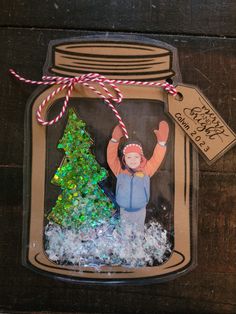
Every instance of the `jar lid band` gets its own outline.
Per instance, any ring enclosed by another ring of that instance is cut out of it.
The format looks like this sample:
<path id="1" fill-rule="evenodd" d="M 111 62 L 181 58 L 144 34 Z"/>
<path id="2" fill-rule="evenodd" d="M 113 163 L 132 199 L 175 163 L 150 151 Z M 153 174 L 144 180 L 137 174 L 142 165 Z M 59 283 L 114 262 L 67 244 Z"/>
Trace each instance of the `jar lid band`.
<path id="1" fill-rule="evenodd" d="M 78 76 L 90 73 L 99 73 L 110 79 L 135 80 L 161 80 L 169 78 L 175 74 L 171 67 L 172 65 L 172 52 L 168 49 L 155 46 L 132 43 L 102 42 L 93 42 L 81 42 L 70 44 L 61 44 L 54 47 L 53 63 L 50 72 L 52 73 L 69 76 Z"/>

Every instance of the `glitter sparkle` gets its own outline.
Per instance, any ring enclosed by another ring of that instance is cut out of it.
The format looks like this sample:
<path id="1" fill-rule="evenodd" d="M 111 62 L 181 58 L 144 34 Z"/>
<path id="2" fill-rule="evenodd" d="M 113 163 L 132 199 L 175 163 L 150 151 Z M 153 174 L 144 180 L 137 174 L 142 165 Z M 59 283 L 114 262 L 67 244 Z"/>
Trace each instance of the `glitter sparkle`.
<path id="1" fill-rule="evenodd" d="M 77 117 L 73 110 L 70 110 L 67 125 L 65 129 L 64 134 L 57 147 L 65 151 L 65 157 L 62 163 L 58 168 L 51 182 L 56 185 L 60 186 L 62 190 L 57 200 L 55 205 L 47 216 L 48 220 L 56 223 L 64 227 L 71 227 L 80 228 L 84 222 L 91 226 L 95 227 L 104 222 L 105 220 L 110 218 L 114 210 L 114 206 L 110 200 L 99 186 L 98 183 L 107 177 L 107 173 L 106 169 L 100 166 L 91 152 L 90 149 L 92 142 L 91 138 L 85 129 L 86 124 Z"/>

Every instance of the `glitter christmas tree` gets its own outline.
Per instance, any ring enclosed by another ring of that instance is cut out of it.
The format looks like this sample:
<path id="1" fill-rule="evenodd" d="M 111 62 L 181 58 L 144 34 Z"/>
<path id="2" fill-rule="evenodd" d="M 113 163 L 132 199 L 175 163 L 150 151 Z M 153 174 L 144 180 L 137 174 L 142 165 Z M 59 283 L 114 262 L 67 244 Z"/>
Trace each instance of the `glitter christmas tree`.
<path id="1" fill-rule="evenodd" d="M 96 160 L 90 149 L 93 143 L 91 138 L 85 128 L 86 124 L 78 118 L 71 108 L 68 116 L 68 120 L 63 137 L 59 140 L 58 148 L 64 150 L 65 156 L 61 164 L 50 182 L 61 187 L 61 194 L 59 195 L 55 205 L 47 217 L 49 221 L 56 223 L 62 227 L 79 229 L 83 226 L 95 228 L 108 220 L 112 215 L 114 207 L 110 200 L 99 186 L 98 183 L 107 177 L 107 173 L 106 169 L 100 166 Z"/>

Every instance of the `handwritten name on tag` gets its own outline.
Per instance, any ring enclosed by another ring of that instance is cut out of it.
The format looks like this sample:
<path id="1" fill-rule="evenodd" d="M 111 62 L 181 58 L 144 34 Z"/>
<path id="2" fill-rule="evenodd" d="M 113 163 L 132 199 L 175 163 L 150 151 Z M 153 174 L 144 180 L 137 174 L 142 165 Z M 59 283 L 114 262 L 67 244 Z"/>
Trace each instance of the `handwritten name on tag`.
<path id="1" fill-rule="evenodd" d="M 195 145 L 207 162 L 210 164 L 214 162 L 219 158 L 236 143 L 236 137 L 234 133 L 216 111 L 205 97 L 194 87 L 180 85 L 176 87 L 178 93 L 177 97 L 168 96 L 168 111 L 170 115 L 189 137 Z"/>

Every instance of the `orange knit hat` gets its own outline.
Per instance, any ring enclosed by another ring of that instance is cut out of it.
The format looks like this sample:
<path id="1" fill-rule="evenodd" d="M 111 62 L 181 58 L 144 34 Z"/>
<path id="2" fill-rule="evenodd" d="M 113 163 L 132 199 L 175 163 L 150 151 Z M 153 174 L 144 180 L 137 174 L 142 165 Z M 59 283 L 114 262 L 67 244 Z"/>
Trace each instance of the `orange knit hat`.
<path id="1" fill-rule="evenodd" d="M 140 154 L 142 157 L 143 155 L 143 150 L 141 145 L 134 143 L 129 143 L 131 144 L 127 144 L 123 149 L 123 153 L 124 155 L 129 153 L 134 152 Z"/>

